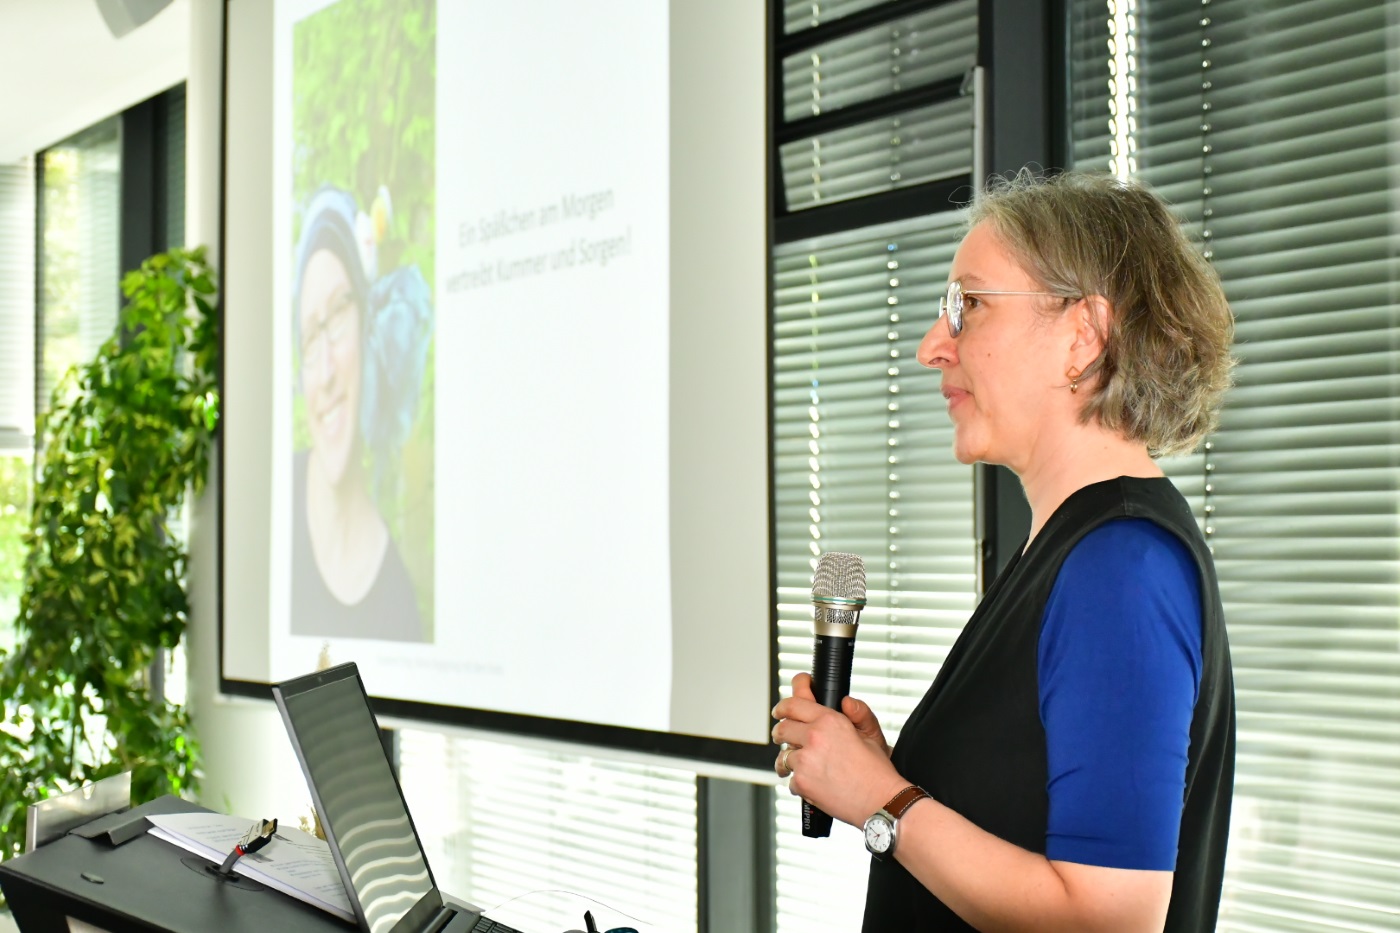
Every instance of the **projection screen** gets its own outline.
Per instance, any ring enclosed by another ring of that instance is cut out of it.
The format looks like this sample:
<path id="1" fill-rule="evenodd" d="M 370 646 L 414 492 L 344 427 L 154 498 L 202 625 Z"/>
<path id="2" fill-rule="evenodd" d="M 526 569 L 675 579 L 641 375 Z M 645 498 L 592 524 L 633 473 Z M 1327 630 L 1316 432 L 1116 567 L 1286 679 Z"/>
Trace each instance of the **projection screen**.
<path id="1" fill-rule="evenodd" d="M 590 4 L 451 0 L 227 0 L 223 290 L 224 414 L 221 450 L 222 689 L 265 696 L 267 684 L 353 659 L 381 708 L 404 715 L 745 764 L 763 760 L 774 693 L 769 481 L 765 11 L 749 0 L 600 0 Z"/>

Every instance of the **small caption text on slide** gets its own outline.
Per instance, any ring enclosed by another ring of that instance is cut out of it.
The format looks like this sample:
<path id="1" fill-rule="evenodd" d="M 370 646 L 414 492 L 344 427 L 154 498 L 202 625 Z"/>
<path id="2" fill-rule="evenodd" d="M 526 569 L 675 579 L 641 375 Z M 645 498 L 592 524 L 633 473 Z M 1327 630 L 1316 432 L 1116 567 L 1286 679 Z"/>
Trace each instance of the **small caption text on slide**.
<path id="1" fill-rule="evenodd" d="M 617 199 L 612 188 L 579 194 L 568 193 L 545 205 L 522 210 L 502 208 L 458 225 L 457 246 L 467 260 L 466 266 L 448 277 L 446 287 L 448 293 L 466 292 L 583 267 L 604 268 L 632 254 L 632 230 L 630 224 L 603 231 L 596 229 L 615 210 Z M 471 255 L 489 251 L 490 256 L 473 261 Z"/>

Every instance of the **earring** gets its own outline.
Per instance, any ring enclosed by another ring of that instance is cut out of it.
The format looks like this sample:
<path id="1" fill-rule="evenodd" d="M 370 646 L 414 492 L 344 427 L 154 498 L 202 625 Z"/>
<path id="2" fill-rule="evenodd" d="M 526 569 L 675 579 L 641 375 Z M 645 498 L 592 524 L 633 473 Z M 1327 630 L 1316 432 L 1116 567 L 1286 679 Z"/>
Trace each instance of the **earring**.
<path id="1" fill-rule="evenodd" d="M 1079 380 L 1083 372 L 1082 368 L 1074 368 L 1066 373 L 1069 383 L 1069 388 L 1072 393 L 1076 393 L 1079 386 Z"/>

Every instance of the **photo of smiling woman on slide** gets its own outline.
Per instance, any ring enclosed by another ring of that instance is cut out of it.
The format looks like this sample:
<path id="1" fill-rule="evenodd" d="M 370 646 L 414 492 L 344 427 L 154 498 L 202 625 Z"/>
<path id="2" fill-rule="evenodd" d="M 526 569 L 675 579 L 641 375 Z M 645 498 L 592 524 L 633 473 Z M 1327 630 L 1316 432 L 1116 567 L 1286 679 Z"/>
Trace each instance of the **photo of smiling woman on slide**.
<path id="1" fill-rule="evenodd" d="M 431 0 L 318 0 L 300 5 L 307 13 L 290 20 L 289 158 L 282 164 L 289 193 L 285 333 L 291 341 L 291 437 L 290 515 L 282 520 L 291 545 L 290 634 L 323 639 L 353 638 L 432 643 L 436 640 L 434 558 L 435 282 L 435 3 Z"/>
<path id="2" fill-rule="evenodd" d="M 388 192 L 381 190 L 370 216 L 359 212 L 351 194 L 327 185 L 313 195 L 305 211 L 296 253 L 294 319 L 299 370 L 296 386 L 301 395 L 310 447 L 295 454 L 293 497 L 292 634 L 418 641 L 428 640 L 413 583 L 375 496 L 391 496 L 398 456 L 411 431 L 417 410 L 431 331 L 431 292 L 417 266 L 404 266 L 378 278 L 375 244 L 388 222 Z"/>

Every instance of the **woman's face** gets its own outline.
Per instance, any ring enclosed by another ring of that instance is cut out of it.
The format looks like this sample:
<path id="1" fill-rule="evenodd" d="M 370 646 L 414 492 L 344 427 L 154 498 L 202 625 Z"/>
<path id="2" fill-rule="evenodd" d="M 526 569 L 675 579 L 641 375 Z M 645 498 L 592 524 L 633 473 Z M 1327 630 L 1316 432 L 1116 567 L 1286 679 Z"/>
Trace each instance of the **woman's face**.
<path id="1" fill-rule="evenodd" d="M 962 331 L 956 339 L 950 335 L 947 318 L 938 319 L 919 346 L 918 362 L 942 372 L 942 389 L 955 430 L 954 452 L 960 463 L 985 462 L 1005 465 L 1022 475 L 1038 454 L 1057 441 L 1056 427 L 1072 409 L 1065 399 L 1074 333 L 1070 315 L 1047 316 L 1042 310 L 1051 298 L 1023 295 L 979 295 L 977 289 L 1044 292 L 1044 288 L 1012 259 L 988 225 L 982 222 L 968 233 L 955 255 L 949 279 L 961 281 L 966 295 Z"/>
<path id="2" fill-rule="evenodd" d="M 360 323 L 361 313 L 346 268 L 333 252 L 323 249 L 312 254 L 303 272 L 300 300 L 301 378 L 314 456 L 327 480 L 334 486 L 343 479 L 356 449 L 361 382 L 361 354 Z"/>

